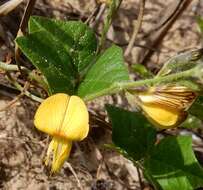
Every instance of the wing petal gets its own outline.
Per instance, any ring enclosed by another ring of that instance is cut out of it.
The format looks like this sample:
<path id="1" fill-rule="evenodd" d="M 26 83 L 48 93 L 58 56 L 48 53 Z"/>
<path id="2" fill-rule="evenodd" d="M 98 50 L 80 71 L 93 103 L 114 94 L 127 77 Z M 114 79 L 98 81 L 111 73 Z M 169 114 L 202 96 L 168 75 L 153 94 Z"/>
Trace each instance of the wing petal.
<path id="1" fill-rule="evenodd" d="M 187 116 L 187 112 L 186 111 L 182 111 L 180 112 L 177 110 L 171 110 L 163 108 L 159 106 L 149 105 L 142 105 L 142 109 L 145 115 L 148 119 L 150 121 L 156 126 L 159 128 L 164 129 L 172 128 L 177 126 L 185 120 Z"/>
<path id="2" fill-rule="evenodd" d="M 165 107 L 169 109 L 186 110 L 189 108 L 194 101 L 196 99 L 197 95 L 196 93 L 190 90 L 186 87 L 182 86 L 167 86 L 165 87 L 160 87 L 152 88 L 147 91 L 139 93 L 138 97 L 143 104 L 157 105 Z"/>

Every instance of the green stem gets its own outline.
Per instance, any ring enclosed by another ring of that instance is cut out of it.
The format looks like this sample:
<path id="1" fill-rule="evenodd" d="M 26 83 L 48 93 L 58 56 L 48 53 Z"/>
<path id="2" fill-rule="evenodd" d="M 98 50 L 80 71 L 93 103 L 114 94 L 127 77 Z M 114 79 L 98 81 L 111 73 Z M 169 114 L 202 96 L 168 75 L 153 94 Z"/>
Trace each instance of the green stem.
<path id="1" fill-rule="evenodd" d="M 25 91 L 24 94 L 28 97 L 37 102 L 41 103 L 44 99 L 41 98 L 34 95 L 28 91 Z M 23 87 L 18 83 L 17 82 L 13 82 L 14 86 L 20 91 L 23 91 Z"/>
<path id="2" fill-rule="evenodd" d="M 103 47 L 103 46 L 105 42 L 107 33 L 112 22 L 113 17 L 116 11 L 120 5 L 121 1 L 122 0 L 111 0 L 111 1 L 108 11 L 107 15 L 104 22 L 104 25 L 101 36 L 99 43 L 99 45 L 97 51 L 97 55 L 100 52 Z"/>
<path id="3" fill-rule="evenodd" d="M 97 92 L 93 94 L 88 95 L 83 98 L 85 102 L 86 101 L 89 101 L 101 96 L 118 93 L 119 92 L 123 90 L 127 90 L 128 89 L 137 87 L 147 85 L 154 85 L 158 83 L 164 83 L 176 81 L 176 80 L 185 78 L 193 76 L 196 70 L 196 68 L 194 68 L 189 70 L 165 76 L 162 76 L 150 79 L 141 80 L 137 81 L 121 82 L 115 83 L 111 86 L 109 88 L 102 90 L 104 91 Z"/>
<path id="4" fill-rule="evenodd" d="M 18 90 L 22 92 L 23 91 L 23 87 L 16 81 L 12 78 L 10 74 L 7 72 L 7 75 L 8 79 Z M 24 93 L 26 96 L 34 100 L 35 101 L 40 102 L 40 103 L 45 99 L 43 99 L 32 94 L 28 91 L 26 90 Z"/>
<path id="5" fill-rule="evenodd" d="M 123 89 L 129 89 L 129 88 L 141 86 L 146 85 L 153 85 L 158 83 L 162 83 L 171 82 L 177 80 L 181 78 L 190 77 L 193 75 L 194 71 L 194 69 L 190 69 L 190 70 L 185 71 L 169 75 L 157 77 L 156 78 L 148 79 L 137 81 L 122 83 L 121 83 L 120 87 Z"/>
<path id="6" fill-rule="evenodd" d="M 27 74 L 29 79 L 31 80 L 35 80 L 38 84 L 40 84 L 43 89 L 47 91 L 48 91 L 48 85 L 45 80 L 41 77 L 37 75 L 25 67 L 21 66 L 21 70 L 22 70 Z M 11 71 L 19 71 L 19 69 L 17 65 L 12 64 L 8 64 L 0 61 L 0 69 L 2 69 L 2 70 L 10 72 Z"/>
<path id="7" fill-rule="evenodd" d="M 13 65 L 5 63 L 0 61 L 0 69 L 7 71 L 19 71 L 18 67 L 16 66 L 18 65 Z"/>

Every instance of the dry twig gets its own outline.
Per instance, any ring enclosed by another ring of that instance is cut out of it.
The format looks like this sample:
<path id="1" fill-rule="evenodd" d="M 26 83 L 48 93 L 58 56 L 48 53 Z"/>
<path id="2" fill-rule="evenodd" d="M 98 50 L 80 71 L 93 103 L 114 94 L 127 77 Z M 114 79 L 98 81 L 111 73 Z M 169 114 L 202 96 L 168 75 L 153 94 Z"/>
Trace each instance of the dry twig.
<path id="1" fill-rule="evenodd" d="M 171 17 L 171 13 L 168 15 L 170 11 L 166 11 L 167 15 L 163 16 L 165 17 L 167 22 L 164 22 L 164 26 L 163 24 L 163 21 L 160 22 L 162 22 L 161 27 L 162 25 L 163 27 L 156 31 L 151 33 L 150 31 L 150 35 L 148 40 L 152 43 L 148 45 L 153 48 L 157 48 L 160 44 L 166 35 L 168 31 L 173 25 L 177 19 L 186 9 L 190 4 L 193 1 L 191 0 L 178 0 L 180 1 L 176 1 L 172 2 L 177 4 L 176 5 L 178 6 L 178 9 L 175 9 L 175 11 L 173 15 Z M 154 52 L 150 50 L 146 50 L 148 51 L 145 51 L 145 55 L 140 63 L 145 65 Z M 174 4 L 171 5 L 173 8 L 174 6 Z M 169 6 L 168 10 L 169 9 L 172 8 Z"/>
<path id="2" fill-rule="evenodd" d="M 141 177 L 140 169 L 136 166 L 137 171 L 138 175 L 139 182 L 140 186 L 140 190 L 143 190 L 144 188 L 142 180 L 142 175 Z"/>
<path id="3" fill-rule="evenodd" d="M 26 92 L 29 86 L 29 82 L 26 82 L 20 94 L 17 96 L 12 100 L 4 107 L 0 109 L 0 112 L 7 110 L 9 108 L 14 104 L 22 97 L 24 96 L 25 90 Z"/>
<path id="4" fill-rule="evenodd" d="M 13 78 L 9 72 L 7 72 L 6 75 L 7 75 L 8 79 L 19 91 L 23 91 L 23 87 L 14 79 Z M 33 100 L 41 103 L 44 99 L 41 98 L 34 95 L 28 91 L 26 91 L 28 90 L 24 91 L 24 95 L 25 95 Z"/>
<path id="5" fill-rule="evenodd" d="M 83 190 L 83 188 L 79 179 L 76 173 L 70 163 L 66 162 L 66 164 L 67 166 L 74 176 L 77 182 L 80 189 L 81 190 Z"/>
<path id="6" fill-rule="evenodd" d="M 140 5 L 138 18 L 135 22 L 134 20 L 134 30 L 132 36 L 128 45 L 125 51 L 124 56 L 128 56 L 131 51 L 133 47 L 137 36 L 141 27 L 142 23 L 143 16 L 144 14 L 145 0 L 140 0 Z"/>
<path id="7" fill-rule="evenodd" d="M 7 2 L 0 6 L 0 16 L 5 16 L 6 15 L 13 10 L 21 3 L 24 1 L 22 0 L 11 0 Z"/>
<path id="8" fill-rule="evenodd" d="M 90 24 L 90 23 L 96 16 L 96 14 L 97 16 L 100 10 L 101 5 L 97 6 L 96 6 L 93 11 L 90 15 L 85 22 L 86 24 Z"/>
<path id="9" fill-rule="evenodd" d="M 17 34 L 17 36 L 15 37 L 17 37 L 21 36 L 25 34 L 28 23 L 28 21 L 31 15 L 33 9 L 36 2 L 36 0 L 29 0 L 26 7 L 22 18 L 21 21 Z M 21 52 L 17 44 L 15 44 L 15 59 L 18 66 L 19 70 L 23 76 L 23 71 L 21 70 L 20 59 Z"/>
<path id="10" fill-rule="evenodd" d="M 99 22 L 106 8 L 106 5 L 104 4 L 103 3 L 100 7 L 99 11 L 95 18 L 94 22 L 89 25 L 92 27 L 92 28 L 96 26 Z"/>

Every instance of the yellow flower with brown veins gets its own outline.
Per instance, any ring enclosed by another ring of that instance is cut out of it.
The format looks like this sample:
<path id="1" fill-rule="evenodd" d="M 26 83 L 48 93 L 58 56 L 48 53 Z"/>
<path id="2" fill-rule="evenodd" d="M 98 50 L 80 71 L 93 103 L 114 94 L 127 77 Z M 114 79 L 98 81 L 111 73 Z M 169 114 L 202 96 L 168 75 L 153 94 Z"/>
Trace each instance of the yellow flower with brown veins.
<path id="1" fill-rule="evenodd" d="M 89 127 L 89 117 L 87 108 L 84 102 L 80 97 L 76 96 L 70 96 L 66 94 L 62 93 L 58 93 L 49 97 L 45 100 L 42 103 L 37 110 L 35 116 L 34 120 L 34 124 L 36 128 L 52 136 L 53 138 L 49 145 L 47 152 L 47 155 L 45 161 L 45 163 L 47 166 L 52 159 L 52 168 L 51 170 L 53 173 L 59 171 L 65 161 L 69 156 L 73 141 L 80 141 L 84 139 L 88 135 Z"/>

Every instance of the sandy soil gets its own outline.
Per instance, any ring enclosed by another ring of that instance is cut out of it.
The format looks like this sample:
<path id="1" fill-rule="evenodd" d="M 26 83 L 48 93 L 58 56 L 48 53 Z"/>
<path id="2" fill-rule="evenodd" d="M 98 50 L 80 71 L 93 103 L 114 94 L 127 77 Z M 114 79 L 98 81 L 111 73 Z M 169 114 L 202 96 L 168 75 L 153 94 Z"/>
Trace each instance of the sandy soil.
<path id="1" fill-rule="evenodd" d="M 34 128 L 33 121 L 33 117 L 38 104 L 29 99 L 24 97 L 17 102 L 9 109 L 0 113 L 0 189 L 5 190 L 75 190 L 79 189 L 90 190 L 123 190 L 127 189 L 136 190 L 140 190 L 138 178 L 137 170 L 128 160 L 114 152 L 109 150 L 104 147 L 104 143 L 111 143 L 111 133 L 106 129 L 95 124 L 93 125 L 88 138 L 82 142 L 74 145 L 70 158 L 65 164 L 60 173 L 54 176 L 49 176 L 49 168 L 44 168 L 43 161 L 49 139 L 43 134 L 39 132 Z M 176 22 L 170 30 L 149 62 L 148 66 L 153 69 L 158 69 L 163 62 L 176 53 L 186 49 L 201 47 L 201 38 L 195 18 L 195 14 L 203 16 L 201 9 L 203 6 L 203 1 L 194 1 L 180 18 Z M 95 8 L 96 4 L 93 0 L 87 1 L 63 0 L 41 1 L 37 3 L 34 14 L 63 19 L 80 19 L 85 20 Z M 107 37 L 115 42 L 121 44 L 124 49 L 132 33 L 132 21 L 138 16 L 138 0 L 124 0 L 116 18 L 115 19 Z M 13 41 L 23 12 L 24 4 L 8 15 L 0 18 L 0 33 L 2 28 L 4 37 L 0 36 L 3 40 L 0 41 L 0 60 L 4 60 L 7 53 L 13 54 Z M 136 44 L 145 44 L 144 35 L 159 22 L 167 4 L 170 4 L 173 0 L 164 1 L 158 0 L 152 0 L 146 2 L 146 9 L 144 17 L 143 25 L 137 39 Z M 89 109 L 99 112 L 105 117 L 103 106 L 105 102 L 123 105 L 120 96 L 103 97 L 89 104 Z M 140 47 L 135 46 L 126 61 L 130 65 L 140 62 Z M 14 93 L 6 93 L 0 90 L 0 108 L 6 106 L 16 94 Z M 4 73 L 0 71 L 0 82 L 5 84 L 6 82 Z M 145 181 L 145 190 L 150 189 L 149 185 Z M 99 33 L 102 23 L 96 28 Z"/>

